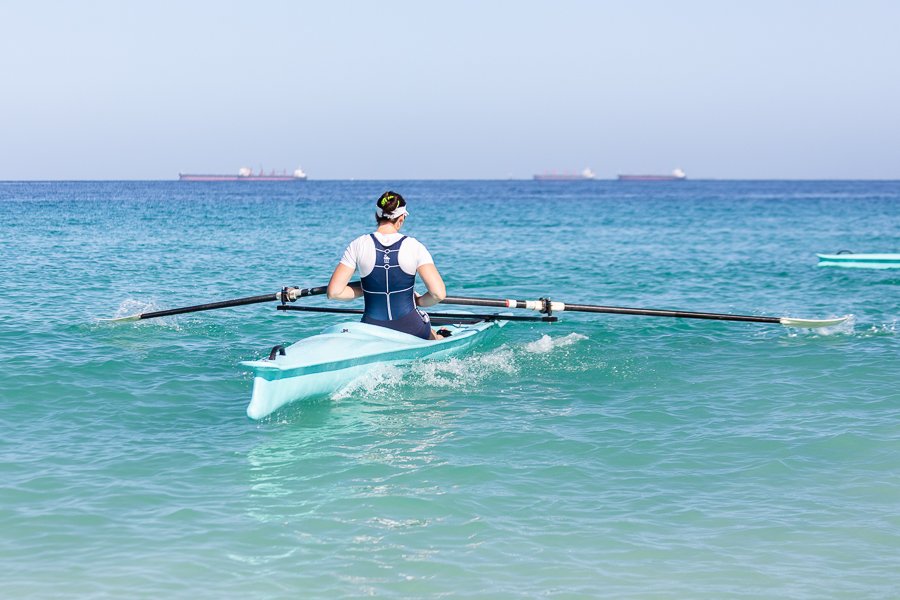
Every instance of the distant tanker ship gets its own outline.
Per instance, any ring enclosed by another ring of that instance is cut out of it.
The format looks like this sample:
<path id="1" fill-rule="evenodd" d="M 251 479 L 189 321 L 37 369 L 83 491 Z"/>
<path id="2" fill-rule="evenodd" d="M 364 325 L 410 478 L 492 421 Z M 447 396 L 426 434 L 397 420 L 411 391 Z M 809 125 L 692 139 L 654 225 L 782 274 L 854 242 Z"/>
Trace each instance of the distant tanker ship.
<path id="1" fill-rule="evenodd" d="M 679 181 L 687 179 L 684 171 L 680 169 L 676 169 L 669 175 L 618 175 L 618 181 Z"/>
<path id="2" fill-rule="evenodd" d="M 236 175 L 200 174 L 189 174 L 179 173 L 179 180 L 184 181 L 266 181 L 270 182 L 277 181 L 304 181 L 308 178 L 301 168 L 296 169 L 291 175 L 286 172 L 277 174 L 273 171 L 268 174 L 264 174 L 261 168 L 259 174 L 254 174 L 250 168 L 242 167 Z"/>
<path id="3" fill-rule="evenodd" d="M 534 174 L 533 179 L 537 181 L 572 181 L 591 180 L 595 179 L 595 175 L 588 167 L 579 173 L 552 173 Z"/>

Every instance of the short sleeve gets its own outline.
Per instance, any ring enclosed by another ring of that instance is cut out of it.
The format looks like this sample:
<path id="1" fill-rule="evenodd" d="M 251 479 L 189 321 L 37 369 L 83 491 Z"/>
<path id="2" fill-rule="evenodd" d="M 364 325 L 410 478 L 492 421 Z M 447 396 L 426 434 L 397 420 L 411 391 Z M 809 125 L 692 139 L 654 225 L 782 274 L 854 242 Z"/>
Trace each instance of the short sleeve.
<path id="1" fill-rule="evenodd" d="M 339 262 L 344 265 L 356 271 L 357 265 L 357 260 L 355 254 L 353 251 L 353 244 L 347 246 Z"/>
<path id="2" fill-rule="evenodd" d="M 430 253 L 427 249 L 423 244 L 419 243 L 419 249 L 417 253 L 417 267 L 426 264 L 434 264 L 434 261 Z"/>
<path id="3" fill-rule="evenodd" d="M 415 274 L 420 266 L 434 263 L 431 255 L 421 242 L 412 237 L 407 237 L 401 246 L 398 259 L 401 267 L 403 271 L 409 274 Z"/>

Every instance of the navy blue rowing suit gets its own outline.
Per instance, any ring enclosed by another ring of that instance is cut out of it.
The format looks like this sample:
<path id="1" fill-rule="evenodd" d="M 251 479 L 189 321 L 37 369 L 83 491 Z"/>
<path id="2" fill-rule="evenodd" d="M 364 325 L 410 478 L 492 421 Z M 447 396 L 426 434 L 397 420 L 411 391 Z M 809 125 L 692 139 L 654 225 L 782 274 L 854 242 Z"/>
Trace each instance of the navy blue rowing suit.
<path id="1" fill-rule="evenodd" d="M 370 234 L 375 245 L 376 257 L 375 265 L 370 274 L 361 278 L 362 289 L 364 294 L 365 306 L 362 322 L 398 330 L 425 339 L 430 339 L 431 333 L 430 322 L 427 315 L 416 308 L 414 295 L 415 273 L 411 275 L 403 271 L 399 263 L 399 250 L 406 236 L 389 246 L 382 245 L 374 234 Z"/>

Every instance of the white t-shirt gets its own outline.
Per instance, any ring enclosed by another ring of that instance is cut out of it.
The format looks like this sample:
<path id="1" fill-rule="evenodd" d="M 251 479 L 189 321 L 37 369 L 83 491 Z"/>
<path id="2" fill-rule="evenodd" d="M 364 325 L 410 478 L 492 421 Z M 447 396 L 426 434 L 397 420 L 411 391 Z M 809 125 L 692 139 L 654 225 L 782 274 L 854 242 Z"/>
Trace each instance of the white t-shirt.
<path id="1" fill-rule="evenodd" d="M 359 271 L 361 278 L 369 275 L 374 268 L 376 259 L 375 245 L 370 235 L 366 234 L 355 239 L 347 247 L 339 263 Z M 407 236 L 401 245 L 398 257 L 401 270 L 413 276 L 421 265 L 434 263 L 432 257 L 423 244 L 414 238 Z M 404 235 L 399 233 L 385 235 L 377 232 L 375 236 L 382 245 L 389 246 L 397 242 Z"/>

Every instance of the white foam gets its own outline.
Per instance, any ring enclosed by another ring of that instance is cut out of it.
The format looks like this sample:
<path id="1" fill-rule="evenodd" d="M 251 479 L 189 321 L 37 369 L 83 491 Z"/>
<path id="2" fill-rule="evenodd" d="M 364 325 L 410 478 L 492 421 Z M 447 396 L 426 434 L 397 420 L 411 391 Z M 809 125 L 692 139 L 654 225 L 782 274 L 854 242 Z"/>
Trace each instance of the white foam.
<path id="1" fill-rule="evenodd" d="M 812 328 L 805 329 L 789 328 L 790 332 L 787 336 L 792 337 L 797 337 L 803 335 L 807 335 L 827 337 L 837 335 L 850 335 L 855 333 L 856 317 L 851 314 L 847 320 L 835 326 Z"/>
<path id="2" fill-rule="evenodd" d="M 496 373 L 514 374 L 518 369 L 514 351 L 508 347 L 503 346 L 493 351 L 451 359 L 418 362 L 397 366 L 387 365 L 379 366 L 376 370 L 359 377 L 332 394 L 332 400 L 341 400 L 355 396 L 372 397 L 377 394 L 388 392 L 402 384 L 421 388 L 470 389 Z"/>
<path id="3" fill-rule="evenodd" d="M 416 379 L 419 384 L 429 387 L 440 387 L 457 389 L 470 387 L 479 383 L 488 377 L 496 373 L 514 374 L 518 369 L 513 351 L 507 347 L 502 347 L 492 352 L 476 354 L 460 358 L 454 358 L 444 361 L 423 362 L 414 365 L 411 373 Z"/>
<path id="4" fill-rule="evenodd" d="M 883 323 L 879 326 L 874 325 L 863 333 L 869 336 L 892 335 L 897 334 L 897 322 L 896 320 L 889 323 Z"/>
<path id="5" fill-rule="evenodd" d="M 571 333 L 571 334 L 555 339 L 548 335 L 543 335 L 539 340 L 526 344 L 524 348 L 527 352 L 536 353 L 546 353 L 558 348 L 569 346 L 583 340 L 589 339 L 588 337 L 578 333 Z"/>
<path id="6" fill-rule="evenodd" d="M 359 377 L 350 382 L 335 392 L 331 396 L 331 400 L 340 400 L 359 395 L 365 396 L 369 396 L 375 393 L 376 391 L 395 387 L 401 383 L 404 377 L 404 370 L 396 366 L 390 365 L 381 365 L 375 370 Z"/>
<path id="7" fill-rule="evenodd" d="M 104 324 L 112 322 L 116 319 L 137 315 L 145 313 L 159 311 L 165 309 L 154 302 L 150 302 L 131 299 L 122 301 L 115 313 L 114 317 L 110 319 L 101 319 L 97 321 Z M 179 330 L 181 329 L 174 315 L 150 320 L 157 326 Z M 133 324 L 144 323 L 141 319 L 133 322 Z"/>
<path id="8" fill-rule="evenodd" d="M 159 306 L 152 302 L 141 301 L 133 299 L 126 299 L 121 303 L 114 316 L 114 318 L 119 318 L 143 313 L 156 311 L 161 309 Z"/>
<path id="9" fill-rule="evenodd" d="M 537 340 L 515 347 L 504 345 L 487 352 L 478 352 L 467 356 L 438 360 L 429 360 L 396 366 L 384 365 L 352 381 L 331 395 L 331 400 L 341 400 L 353 397 L 374 397 L 390 393 L 401 385 L 417 388 L 469 390 L 477 387 L 489 378 L 497 374 L 513 375 L 535 360 L 530 356 L 539 355 L 539 360 L 544 361 L 547 356 L 552 356 L 554 350 L 570 346 L 588 338 L 582 334 L 573 333 L 556 339 L 546 335 Z"/>

